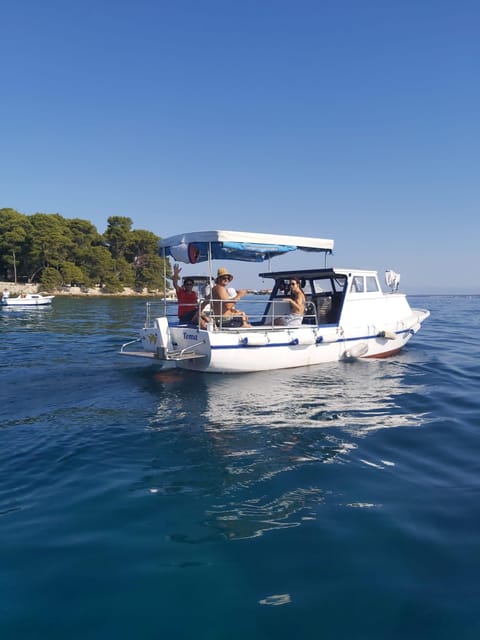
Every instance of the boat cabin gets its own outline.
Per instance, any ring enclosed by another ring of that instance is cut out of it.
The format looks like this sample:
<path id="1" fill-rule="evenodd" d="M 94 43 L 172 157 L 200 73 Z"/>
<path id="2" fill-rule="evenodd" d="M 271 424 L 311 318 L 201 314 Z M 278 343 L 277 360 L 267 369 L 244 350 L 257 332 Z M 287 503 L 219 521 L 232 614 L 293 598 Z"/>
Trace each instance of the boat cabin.
<path id="1" fill-rule="evenodd" d="M 287 299 L 290 295 L 290 278 L 299 278 L 306 300 L 306 306 L 303 324 L 322 325 L 339 323 L 344 302 L 346 297 L 359 300 L 378 295 L 383 295 L 376 272 L 359 270 L 342 270 L 330 268 L 323 269 L 268 272 L 259 274 L 261 278 L 273 278 L 275 282 L 265 312 L 264 323 L 270 324 L 272 318 L 288 313 L 290 305 Z"/>

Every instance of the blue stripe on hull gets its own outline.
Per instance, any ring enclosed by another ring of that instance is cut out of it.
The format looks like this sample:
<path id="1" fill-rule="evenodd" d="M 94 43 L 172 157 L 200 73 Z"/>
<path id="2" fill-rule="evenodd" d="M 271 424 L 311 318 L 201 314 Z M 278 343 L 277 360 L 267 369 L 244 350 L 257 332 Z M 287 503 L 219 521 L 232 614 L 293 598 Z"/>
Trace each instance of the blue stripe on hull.
<path id="1" fill-rule="evenodd" d="M 238 349 L 258 349 L 293 346 L 298 346 L 303 347 L 308 346 L 312 346 L 316 343 L 298 345 L 291 342 L 275 343 L 270 342 L 263 345 L 244 345 L 240 343 L 233 345 L 211 345 L 211 350 Z M 320 342 L 315 346 L 320 346 L 330 344 L 343 343 L 354 341 L 379 339 L 379 335 L 375 335 L 361 336 L 349 338 L 338 338 L 336 341 Z M 406 334 L 410 332 L 410 328 L 402 331 L 395 332 L 396 335 Z"/>

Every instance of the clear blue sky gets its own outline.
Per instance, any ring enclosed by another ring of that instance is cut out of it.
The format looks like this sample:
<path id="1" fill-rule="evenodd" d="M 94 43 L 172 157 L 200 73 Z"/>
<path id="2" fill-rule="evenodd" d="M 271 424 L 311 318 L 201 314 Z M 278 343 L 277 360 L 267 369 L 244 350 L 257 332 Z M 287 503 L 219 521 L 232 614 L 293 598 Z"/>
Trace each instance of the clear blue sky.
<path id="1" fill-rule="evenodd" d="M 0 207 L 11 207 L 27 215 L 41 211 L 90 220 L 103 233 L 110 215 L 130 216 L 135 228 L 148 229 L 163 237 L 181 232 L 218 228 L 306 235 L 334 238 L 337 246 L 331 264 L 400 271 L 403 291 L 418 293 L 461 291 L 480 293 L 480 37 L 480 3 L 473 0 L 343 0 L 335 1 L 275 0 L 2 0 L 0 7 L 1 98 Z"/>

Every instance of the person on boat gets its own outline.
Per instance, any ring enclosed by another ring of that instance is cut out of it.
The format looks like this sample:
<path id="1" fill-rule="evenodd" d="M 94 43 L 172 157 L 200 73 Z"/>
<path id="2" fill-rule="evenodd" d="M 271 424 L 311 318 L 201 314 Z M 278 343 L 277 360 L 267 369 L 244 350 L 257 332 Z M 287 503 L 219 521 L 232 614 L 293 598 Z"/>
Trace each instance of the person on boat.
<path id="1" fill-rule="evenodd" d="M 305 296 L 303 290 L 302 290 L 300 281 L 296 278 L 290 278 L 290 296 L 284 299 L 290 303 L 290 313 L 275 319 L 274 324 L 276 325 L 291 326 L 300 326 L 302 323 L 305 310 Z"/>
<path id="2" fill-rule="evenodd" d="M 2 299 L 5 300 L 9 299 L 10 293 L 7 287 L 3 291 Z"/>
<path id="3" fill-rule="evenodd" d="M 193 289 L 194 283 L 193 279 L 185 278 L 182 286 L 179 285 L 180 274 L 181 268 L 175 263 L 172 281 L 176 292 L 178 303 L 178 313 L 179 321 L 183 323 L 197 323 L 199 319 L 198 312 L 198 297 L 196 291 Z M 206 328 L 208 319 L 202 314 L 200 318 L 200 324 L 202 328 Z"/>
<path id="4" fill-rule="evenodd" d="M 235 308 L 235 301 L 239 300 L 247 293 L 246 289 L 238 290 L 232 298 L 228 291 L 228 284 L 233 280 L 233 276 L 225 267 L 220 267 L 217 272 L 217 276 L 212 291 L 212 305 L 214 317 L 218 320 L 221 320 L 221 326 L 227 327 L 234 326 L 250 327 L 248 320 L 248 316 L 242 311 Z"/>

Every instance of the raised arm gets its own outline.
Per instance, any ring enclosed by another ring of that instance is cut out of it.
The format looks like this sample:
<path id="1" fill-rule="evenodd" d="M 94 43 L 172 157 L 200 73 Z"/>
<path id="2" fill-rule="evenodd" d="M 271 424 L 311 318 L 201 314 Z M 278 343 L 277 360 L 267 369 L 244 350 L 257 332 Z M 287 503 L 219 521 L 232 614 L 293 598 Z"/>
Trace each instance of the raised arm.
<path id="1" fill-rule="evenodd" d="M 179 265 L 178 264 L 174 264 L 172 281 L 174 287 L 176 291 L 180 288 L 178 284 L 180 277 L 180 273 L 181 269 Z"/>

